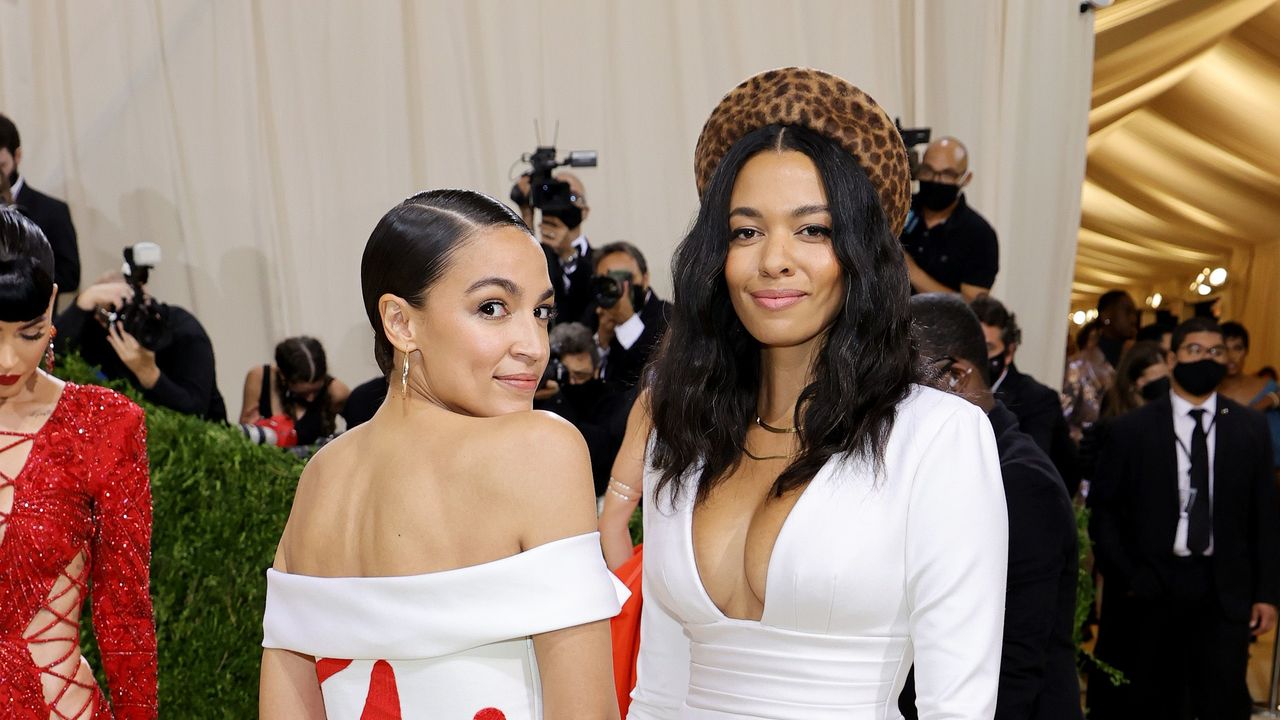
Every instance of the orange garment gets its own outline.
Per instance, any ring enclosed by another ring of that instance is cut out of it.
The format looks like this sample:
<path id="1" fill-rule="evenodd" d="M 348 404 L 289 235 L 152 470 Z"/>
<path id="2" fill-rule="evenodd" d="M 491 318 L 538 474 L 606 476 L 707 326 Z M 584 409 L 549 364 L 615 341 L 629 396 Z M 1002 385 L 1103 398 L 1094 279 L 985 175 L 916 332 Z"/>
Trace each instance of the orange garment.
<path id="1" fill-rule="evenodd" d="M 616 569 L 615 573 L 632 594 L 624 604 L 619 614 L 611 619 L 612 654 L 615 685 L 621 718 L 626 718 L 631 700 L 630 695 L 637 682 L 636 661 L 639 649 L 642 599 L 642 544 L 634 548 L 632 558 Z"/>

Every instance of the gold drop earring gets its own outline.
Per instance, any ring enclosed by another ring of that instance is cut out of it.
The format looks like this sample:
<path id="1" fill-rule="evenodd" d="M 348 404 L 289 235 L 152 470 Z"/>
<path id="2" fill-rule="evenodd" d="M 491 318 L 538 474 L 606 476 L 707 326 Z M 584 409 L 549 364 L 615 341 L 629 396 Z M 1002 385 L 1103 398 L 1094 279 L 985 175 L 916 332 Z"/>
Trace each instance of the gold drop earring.
<path id="1" fill-rule="evenodd" d="M 409 353 L 405 352 L 401 375 L 402 393 L 407 396 L 407 385 L 409 370 Z"/>

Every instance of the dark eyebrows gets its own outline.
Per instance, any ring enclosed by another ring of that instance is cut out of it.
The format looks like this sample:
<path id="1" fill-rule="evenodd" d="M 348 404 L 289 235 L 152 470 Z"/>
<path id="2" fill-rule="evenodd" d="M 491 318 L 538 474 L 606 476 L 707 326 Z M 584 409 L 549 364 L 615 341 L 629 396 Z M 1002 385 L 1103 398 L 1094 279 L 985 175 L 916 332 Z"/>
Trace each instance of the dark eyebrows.
<path id="1" fill-rule="evenodd" d="M 809 215 L 830 212 L 828 205 L 814 204 L 797 207 L 791 211 L 791 215 L 798 218 Z M 743 206 L 732 209 L 729 215 L 730 218 L 739 216 L 755 219 L 763 219 L 763 214 L 757 209 Z"/>
<path id="2" fill-rule="evenodd" d="M 28 322 L 21 326 L 20 331 L 24 331 L 37 326 L 44 322 L 45 322 L 46 318 L 42 316 Z"/>
<path id="3" fill-rule="evenodd" d="M 499 288 L 508 294 L 515 297 L 519 297 L 523 294 L 519 287 L 512 281 L 508 279 L 494 276 L 481 279 L 472 284 L 466 291 L 467 295 L 487 287 L 495 287 Z M 537 302 L 541 303 L 554 296 L 554 288 L 548 287 L 539 297 Z"/>
<path id="4" fill-rule="evenodd" d="M 801 217 L 814 214 L 829 213 L 829 207 L 826 205 L 815 205 L 807 205 L 796 208 L 792 211 L 793 217 Z"/>
<path id="5" fill-rule="evenodd" d="M 467 295 L 486 287 L 495 286 L 513 296 L 518 296 L 522 294 L 518 286 L 513 282 L 505 278 L 497 277 L 487 277 L 473 283 L 466 291 Z"/>

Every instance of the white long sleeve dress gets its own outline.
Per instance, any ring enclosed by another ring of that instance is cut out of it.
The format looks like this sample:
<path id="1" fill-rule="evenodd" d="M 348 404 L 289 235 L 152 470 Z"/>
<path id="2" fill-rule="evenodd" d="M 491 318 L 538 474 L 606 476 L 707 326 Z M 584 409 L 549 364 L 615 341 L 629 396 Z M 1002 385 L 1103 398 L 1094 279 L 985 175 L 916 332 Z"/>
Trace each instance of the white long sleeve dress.
<path id="1" fill-rule="evenodd" d="M 728 618 L 714 605 L 704 589 L 694 561 L 691 526 L 694 493 L 658 496 L 653 489 L 658 476 L 648 468 L 644 488 L 645 545 L 641 642 L 629 720 L 718 720 L 767 718 L 777 720 L 888 720 L 900 718 L 896 701 L 913 662 L 916 669 L 917 706 L 921 720 L 987 720 L 993 717 L 999 675 L 1007 559 L 1007 517 L 996 444 L 989 422 L 980 409 L 961 399 L 918 386 L 900 405 L 878 481 L 866 464 L 833 458 L 805 488 L 778 535 L 769 566 L 761 621 Z"/>
<path id="2" fill-rule="evenodd" d="M 362 717 L 395 718 L 457 718 L 461 720 L 542 720 L 541 688 L 531 636 L 613 617 L 630 593 L 607 569 L 601 553 L 598 532 L 553 541 L 504 559 L 469 567 L 412 576 L 327 578 L 296 575 L 268 569 L 268 591 L 264 623 L 264 647 L 290 650 L 316 657 L 318 676 L 328 720 L 356 720 Z"/>

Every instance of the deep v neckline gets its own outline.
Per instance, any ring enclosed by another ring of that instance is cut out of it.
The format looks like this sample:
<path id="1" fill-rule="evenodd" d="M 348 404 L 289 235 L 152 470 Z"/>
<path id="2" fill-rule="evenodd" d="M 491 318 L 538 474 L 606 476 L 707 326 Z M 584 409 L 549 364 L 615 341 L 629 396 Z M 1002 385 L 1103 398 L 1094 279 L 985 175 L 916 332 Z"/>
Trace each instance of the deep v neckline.
<path id="1" fill-rule="evenodd" d="M 37 444 L 41 437 L 52 424 L 60 412 L 70 384 L 64 383 L 48 416 L 36 430 L 30 433 L 11 431 L 0 432 L 0 445 L 7 439 L 12 440 L 5 446 L 5 452 L 11 451 L 23 442 L 30 442 L 30 447 L 27 456 L 16 472 L 12 476 L 2 477 L 12 489 L 10 506 L 4 514 L 3 530 L 0 534 L 0 551 L 3 550 L 9 534 L 11 520 L 18 503 L 19 483 L 36 458 L 40 448 Z"/>
<path id="2" fill-rule="evenodd" d="M 769 612 L 769 604 L 774 595 L 772 590 L 775 562 L 779 547 L 787 535 L 791 521 L 814 486 L 825 479 L 832 464 L 837 458 L 833 455 L 803 488 L 781 524 L 770 551 L 766 567 L 764 587 L 765 595 L 763 601 L 760 619 L 741 618 L 728 615 L 712 599 L 702 579 L 700 570 L 698 566 L 693 534 L 693 518 L 696 507 L 696 499 L 689 504 L 687 515 L 683 523 L 684 533 L 683 543 L 693 583 L 696 587 L 698 595 L 703 599 L 710 610 L 722 621 L 755 625 L 765 625 Z"/>

